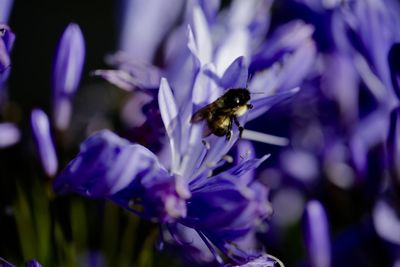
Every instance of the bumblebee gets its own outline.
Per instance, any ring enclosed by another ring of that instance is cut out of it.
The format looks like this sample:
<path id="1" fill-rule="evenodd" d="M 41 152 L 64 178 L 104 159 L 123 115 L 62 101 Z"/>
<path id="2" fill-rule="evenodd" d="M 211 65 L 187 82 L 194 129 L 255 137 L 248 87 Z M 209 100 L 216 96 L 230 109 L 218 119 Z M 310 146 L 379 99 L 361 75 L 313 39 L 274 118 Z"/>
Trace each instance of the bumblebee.
<path id="1" fill-rule="evenodd" d="M 231 140 L 233 123 L 237 125 L 241 138 L 244 128 L 240 124 L 237 117 L 244 115 L 248 110 L 254 107 L 248 103 L 250 100 L 250 93 L 248 89 L 244 88 L 234 88 L 230 89 L 220 97 L 213 102 L 202 108 L 193 114 L 191 118 L 191 123 L 198 123 L 204 120 L 207 122 L 207 126 L 204 132 L 204 137 L 208 136 L 211 134 L 218 136 L 226 136 L 226 140 Z"/>

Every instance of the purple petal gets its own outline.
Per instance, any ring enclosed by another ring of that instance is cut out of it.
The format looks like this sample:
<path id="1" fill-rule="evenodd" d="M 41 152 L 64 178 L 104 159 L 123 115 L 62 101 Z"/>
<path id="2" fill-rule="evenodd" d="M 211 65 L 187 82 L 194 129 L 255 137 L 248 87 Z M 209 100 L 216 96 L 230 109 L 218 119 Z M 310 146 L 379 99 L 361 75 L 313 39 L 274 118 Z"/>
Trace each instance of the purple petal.
<path id="1" fill-rule="evenodd" d="M 212 65 L 205 65 L 200 71 L 196 77 L 193 87 L 192 100 L 196 110 L 203 107 L 208 104 L 216 100 L 222 93 L 220 89 L 216 85 L 213 79 L 209 78 L 210 73 L 215 73 L 215 70 Z"/>
<path id="2" fill-rule="evenodd" d="M 270 9 L 272 4 L 272 0 L 251 0 L 245 1 L 235 0 L 237 1 L 232 1 L 227 18 L 227 26 L 231 31 L 237 29 L 247 29 L 252 38 L 249 41 L 251 47 L 258 47 L 265 37 L 269 27 L 270 17 Z"/>
<path id="3" fill-rule="evenodd" d="M 170 1 L 156 0 L 145 1 L 135 0 L 124 0 L 123 28 L 121 34 L 119 47 L 137 62 L 152 63 L 156 52 L 163 39 L 176 21 L 182 10 L 184 2 L 183 0 L 174 0 Z"/>
<path id="4" fill-rule="evenodd" d="M 340 106 L 341 110 L 341 115 L 345 117 L 350 122 L 358 118 L 358 97 L 359 77 L 353 65 L 352 58 L 337 52 L 326 57 L 326 68 L 323 74 L 321 85 L 323 92 L 330 97 L 334 98 Z"/>
<path id="5" fill-rule="evenodd" d="M 222 76 L 220 85 L 225 89 L 230 88 L 245 88 L 247 84 L 248 76 L 248 67 L 243 57 L 238 57 L 238 58 L 234 60 L 231 64 L 226 70 Z"/>
<path id="6" fill-rule="evenodd" d="M 171 148 L 172 156 L 172 169 L 177 169 L 177 165 L 180 160 L 178 151 L 180 128 L 180 124 L 179 126 L 180 119 L 177 106 L 171 89 L 166 79 L 162 77 L 159 91 L 158 98 L 159 106 L 162 119 L 166 130 L 168 135 Z"/>
<path id="7" fill-rule="evenodd" d="M 329 228 L 328 220 L 324 208 L 320 202 L 313 200 L 308 203 L 306 209 L 304 217 L 305 229 L 305 237 L 306 247 L 308 251 L 310 262 L 311 260 L 311 266 L 316 267 L 329 267 L 331 264 L 331 250 Z"/>
<path id="8" fill-rule="evenodd" d="M 42 110 L 38 109 L 34 109 L 31 114 L 31 124 L 33 136 L 35 140 L 41 163 L 45 172 L 49 176 L 53 176 L 57 173 L 58 163 L 57 157 L 51 135 L 49 121 L 47 116 Z"/>
<path id="9" fill-rule="evenodd" d="M 56 127 L 61 130 L 65 130 L 69 123 L 71 108 L 71 104 L 68 103 L 75 92 L 79 84 L 83 68 L 85 53 L 85 47 L 83 35 L 78 25 L 71 23 L 67 27 L 62 36 L 60 41 L 54 63 L 53 76 L 53 113 Z"/>
<path id="10" fill-rule="evenodd" d="M 264 113 L 274 105 L 286 99 L 291 97 L 299 91 L 299 88 L 294 88 L 294 89 L 286 91 L 280 92 L 274 95 L 266 97 L 262 97 L 251 101 L 253 105 L 253 109 L 249 111 L 248 117 L 248 121 L 249 121 L 263 114 Z"/>
<path id="11" fill-rule="evenodd" d="M 91 136 L 81 144 L 80 151 L 76 158 L 70 162 L 57 178 L 54 183 L 54 188 L 56 192 L 76 192 L 89 197 L 107 197 L 121 190 L 131 183 L 138 173 L 153 166 L 157 162 L 155 155 L 145 148 L 139 145 L 130 145 L 128 141 L 119 137 L 108 130 L 103 130 Z"/>
<path id="12" fill-rule="evenodd" d="M 156 220 L 162 222 L 172 222 L 179 218 L 186 216 L 186 201 L 177 190 L 177 184 L 178 180 L 173 176 L 169 175 L 165 169 L 153 167 L 137 175 L 136 179 L 131 182 L 128 187 L 109 197 L 112 200 L 119 205 L 149 220 Z M 140 210 L 135 210 L 135 206 L 141 206 Z"/>
<path id="13" fill-rule="evenodd" d="M 400 244 L 400 218 L 394 207 L 390 205 L 385 200 L 379 200 L 375 205 L 373 211 L 373 218 L 374 226 L 379 236 L 384 239 L 399 246 Z"/>
<path id="14" fill-rule="evenodd" d="M 232 240 L 244 236 L 255 226 L 257 222 L 268 216 L 270 212 L 267 200 L 267 192 L 266 188 L 257 182 L 251 183 L 243 175 L 255 168 L 268 157 L 267 156 L 261 159 L 250 160 L 242 163 L 229 170 L 211 178 L 204 178 L 190 184 L 192 195 L 188 203 L 188 216 L 181 220 L 183 224 L 209 234 L 218 239 Z"/>
<path id="15" fill-rule="evenodd" d="M 278 87 L 278 91 L 284 91 L 289 90 L 300 85 L 310 72 L 314 66 L 314 64 L 316 57 L 316 47 L 314 41 L 309 41 L 301 45 L 283 64 L 282 68 L 279 72 L 279 76 L 277 78 Z"/>
<path id="16" fill-rule="evenodd" d="M 146 121 L 147 117 L 143 112 L 143 107 L 153 101 L 153 97 L 140 91 L 136 91 L 133 95 L 131 95 L 124 105 L 120 113 L 120 116 L 125 125 L 130 128 L 133 127 L 139 127 L 143 125 Z"/>
<path id="17" fill-rule="evenodd" d="M 157 219 L 164 223 L 186 215 L 186 206 L 185 201 L 177 191 L 178 186 L 174 177 L 169 174 L 159 162 L 156 156 L 142 145 L 131 144 L 126 140 L 119 137 L 106 129 L 93 135 L 82 143 L 80 151 L 76 158 L 72 160 L 56 179 L 53 185 L 57 193 L 75 192 L 87 197 L 100 198 L 109 198 L 122 207 L 149 220 Z M 141 210 L 136 209 L 135 205 L 142 207 Z"/>
<path id="18" fill-rule="evenodd" d="M 220 2 L 222 1 L 218 0 L 196 0 L 198 6 L 200 6 L 203 11 L 206 18 L 208 22 L 209 23 L 213 22 L 215 19 L 219 8 L 221 3 Z"/>
<path id="19" fill-rule="evenodd" d="M 226 240 L 234 240 L 244 236 L 269 214 L 266 188 L 256 183 L 250 186 L 239 185 L 233 178 L 218 178 L 214 177 L 202 186 L 192 190 L 192 196 L 188 202 L 188 213 L 186 218 L 182 219 L 182 224 L 210 234 L 218 238 Z"/>
<path id="20" fill-rule="evenodd" d="M 193 21 L 191 26 L 189 26 L 189 37 L 188 46 L 190 50 L 196 57 L 199 61 L 201 65 L 205 65 L 211 61 L 212 51 L 212 45 L 209 27 L 203 12 L 199 6 L 195 5 L 193 8 Z"/>
<path id="21" fill-rule="evenodd" d="M 342 0 L 330 0 L 326 1 L 314 0 L 294 0 L 296 1 L 303 4 L 307 6 L 311 9 L 317 12 L 322 12 L 333 9 L 340 6 L 342 4 Z"/>
<path id="22" fill-rule="evenodd" d="M 295 51 L 305 43 L 310 41 L 315 28 L 311 25 L 305 24 L 303 21 L 295 20 L 281 26 L 276 30 L 263 46 L 260 50 L 260 52 L 254 56 L 252 60 L 253 68 L 260 69 L 265 68 L 270 66 L 287 53 L 291 53 Z"/>
<path id="23" fill-rule="evenodd" d="M 0 148 L 4 148 L 16 144 L 20 139 L 21 135 L 19 130 L 14 124 L 10 123 L 0 123 Z"/>
<path id="24" fill-rule="evenodd" d="M 389 120 L 388 116 L 385 111 L 377 110 L 364 119 L 355 127 L 354 132 L 350 140 L 350 147 L 353 158 L 354 161 L 358 170 L 362 171 L 366 170 L 367 154 L 370 148 L 371 148 L 377 144 L 384 142 L 388 134 L 389 128 Z"/>
<path id="25" fill-rule="evenodd" d="M 250 36 L 248 31 L 244 29 L 237 29 L 229 34 L 224 41 L 216 51 L 215 59 L 216 71 L 218 75 L 222 76 L 224 72 L 228 69 L 232 62 L 239 57 L 244 57 L 245 60 L 248 60 L 250 55 L 249 46 L 249 42 Z"/>
<path id="26" fill-rule="evenodd" d="M 53 90 L 58 94 L 64 94 L 68 95 L 73 94 L 76 90 L 80 81 L 85 55 L 85 47 L 84 38 L 79 26 L 71 22 L 65 30 L 60 40 L 54 64 L 53 79 Z"/>
<path id="27" fill-rule="evenodd" d="M 0 23 L 4 23 L 8 22 L 8 19 L 12 9 L 13 4 L 13 0 L 3 0 L 1 1 L 0 2 Z"/>
<path id="28" fill-rule="evenodd" d="M 42 267 L 42 266 L 38 261 L 33 259 L 34 260 L 29 260 L 29 261 L 25 263 L 25 267 Z"/>
<path id="29" fill-rule="evenodd" d="M 107 63 L 114 66 L 118 66 L 118 70 L 97 70 L 92 73 L 93 75 L 97 75 L 105 79 L 111 83 L 125 90 L 130 91 L 137 88 L 148 89 L 158 89 L 161 77 L 162 77 L 163 73 L 159 68 L 149 63 L 139 61 L 125 52 L 121 51 L 106 58 Z"/>

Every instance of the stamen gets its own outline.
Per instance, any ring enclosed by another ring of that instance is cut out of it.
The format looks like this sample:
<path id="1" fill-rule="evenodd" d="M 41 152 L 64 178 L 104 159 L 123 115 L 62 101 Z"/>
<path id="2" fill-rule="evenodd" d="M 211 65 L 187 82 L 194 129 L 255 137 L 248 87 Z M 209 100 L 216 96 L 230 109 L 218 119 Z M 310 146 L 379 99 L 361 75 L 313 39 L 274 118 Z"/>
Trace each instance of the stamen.
<path id="1" fill-rule="evenodd" d="M 248 149 L 245 153 L 240 155 L 240 158 L 243 160 L 247 158 L 251 153 L 252 152 Z"/>
<path id="2" fill-rule="evenodd" d="M 222 266 L 224 265 L 224 263 L 222 259 L 215 249 L 212 246 L 208 240 L 201 231 L 196 230 L 200 237 L 203 241 L 207 247 L 213 255 L 218 263 Z"/>
<path id="3" fill-rule="evenodd" d="M 221 158 L 228 163 L 232 163 L 233 162 L 233 158 L 229 155 L 225 155 Z"/>
<path id="4" fill-rule="evenodd" d="M 282 137 L 271 135 L 263 133 L 250 130 L 244 129 L 242 136 L 243 139 L 260 142 L 273 145 L 283 146 L 287 146 L 289 143 L 289 139 Z"/>
<path id="5" fill-rule="evenodd" d="M 285 266 L 282 261 L 281 261 L 276 257 L 272 255 L 268 254 L 267 255 L 268 257 L 272 259 L 277 263 L 280 265 L 278 266 L 284 267 L 285 267 Z"/>
<path id="6" fill-rule="evenodd" d="M 177 236 L 174 230 L 175 229 L 172 229 L 170 224 L 166 224 L 167 229 L 173 240 L 180 245 L 187 245 L 185 246 L 193 244 L 193 239 L 190 241 L 185 241 L 181 240 L 179 236 Z"/>

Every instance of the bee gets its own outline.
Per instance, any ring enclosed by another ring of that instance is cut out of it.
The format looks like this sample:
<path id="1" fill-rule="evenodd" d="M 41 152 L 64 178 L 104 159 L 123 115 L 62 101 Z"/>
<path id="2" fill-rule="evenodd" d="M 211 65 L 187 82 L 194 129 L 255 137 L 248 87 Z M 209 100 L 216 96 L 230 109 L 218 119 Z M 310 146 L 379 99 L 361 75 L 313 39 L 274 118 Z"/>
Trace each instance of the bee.
<path id="1" fill-rule="evenodd" d="M 249 103 L 250 99 L 250 93 L 248 89 L 244 88 L 231 88 L 220 97 L 213 102 L 202 108 L 193 114 L 191 118 L 191 123 L 198 123 L 204 120 L 207 122 L 207 127 L 205 128 L 204 137 L 209 136 L 211 133 L 217 136 L 225 136 L 227 141 L 231 139 L 233 123 L 235 123 L 239 130 L 239 136 L 241 137 L 244 129 L 240 124 L 237 117 L 244 115 L 249 110 L 254 107 Z"/>

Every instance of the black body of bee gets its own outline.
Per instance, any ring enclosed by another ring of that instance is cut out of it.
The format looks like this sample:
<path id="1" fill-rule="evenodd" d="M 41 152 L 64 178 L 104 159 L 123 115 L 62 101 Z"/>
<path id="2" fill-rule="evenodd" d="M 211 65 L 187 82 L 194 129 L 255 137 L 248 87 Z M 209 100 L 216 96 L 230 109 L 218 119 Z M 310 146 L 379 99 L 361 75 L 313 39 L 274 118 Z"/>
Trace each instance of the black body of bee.
<path id="1" fill-rule="evenodd" d="M 254 106 L 248 103 L 250 100 L 250 93 L 248 89 L 242 88 L 233 88 L 228 90 L 225 94 L 220 97 L 213 102 L 194 113 L 191 119 L 191 123 L 197 123 L 201 121 L 206 120 L 208 127 L 205 129 L 204 136 L 210 135 L 211 133 L 217 136 L 226 136 L 227 140 L 231 139 L 233 122 L 237 125 L 241 136 L 244 128 L 240 124 L 237 117 L 244 114 Z"/>

